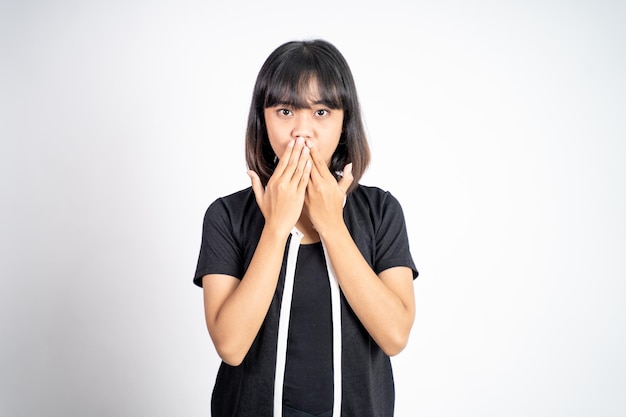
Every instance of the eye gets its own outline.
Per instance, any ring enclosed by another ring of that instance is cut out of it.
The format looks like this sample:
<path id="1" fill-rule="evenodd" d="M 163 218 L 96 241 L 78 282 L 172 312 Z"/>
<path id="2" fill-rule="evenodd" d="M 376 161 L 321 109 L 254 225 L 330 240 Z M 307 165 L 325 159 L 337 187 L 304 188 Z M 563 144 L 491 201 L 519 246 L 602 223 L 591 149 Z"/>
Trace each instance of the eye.
<path id="1" fill-rule="evenodd" d="M 281 108 L 277 110 L 277 111 L 280 116 L 290 116 L 292 113 L 290 109 L 285 108 Z"/>
<path id="2" fill-rule="evenodd" d="M 329 113 L 330 112 L 326 109 L 319 109 L 315 111 L 316 116 L 321 117 L 327 116 Z"/>

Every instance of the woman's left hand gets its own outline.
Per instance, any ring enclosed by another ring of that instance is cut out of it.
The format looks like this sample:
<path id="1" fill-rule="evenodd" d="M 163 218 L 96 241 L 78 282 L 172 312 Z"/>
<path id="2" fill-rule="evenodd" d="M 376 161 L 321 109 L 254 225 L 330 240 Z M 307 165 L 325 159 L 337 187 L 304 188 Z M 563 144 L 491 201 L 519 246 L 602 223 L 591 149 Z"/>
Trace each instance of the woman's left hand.
<path id="1" fill-rule="evenodd" d="M 306 188 L 305 205 L 305 209 L 316 230 L 321 234 L 326 230 L 343 225 L 343 206 L 346 193 L 353 181 L 352 170 L 352 163 L 348 164 L 344 167 L 341 178 L 338 182 L 329 169 L 327 163 L 319 152 L 309 140 L 307 144 L 310 150 L 312 165 L 309 181 Z"/>
<path id="2" fill-rule="evenodd" d="M 322 239 L 340 287 L 348 303 L 367 331 L 386 354 L 392 356 L 403 350 L 407 343 L 415 314 L 412 273 L 409 267 L 394 267 L 386 269 L 377 275 L 365 259 L 351 236 L 343 218 L 343 203 L 347 191 L 354 180 L 350 163 L 344 168 L 341 179 L 337 181 L 318 150 L 311 144 L 307 144 L 313 164 L 306 190 L 304 210 Z"/>

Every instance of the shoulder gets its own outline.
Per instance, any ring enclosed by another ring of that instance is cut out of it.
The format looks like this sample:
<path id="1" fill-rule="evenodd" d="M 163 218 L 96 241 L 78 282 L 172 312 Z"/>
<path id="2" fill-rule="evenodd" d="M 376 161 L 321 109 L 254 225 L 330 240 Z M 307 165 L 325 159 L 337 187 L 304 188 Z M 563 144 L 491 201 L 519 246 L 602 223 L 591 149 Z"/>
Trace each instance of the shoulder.
<path id="1" fill-rule="evenodd" d="M 244 211 L 252 205 L 256 206 L 256 203 L 253 192 L 251 187 L 238 191 L 226 196 L 220 197 L 213 201 L 209 206 L 207 212 L 222 211 L 226 211 L 232 213 L 236 213 L 240 211 Z"/>
<path id="2" fill-rule="evenodd" d="M 228 195 L 218 198 L 211 203 L 207 209 L 205 215 L 205 222 L 210 221 L 224 221 L 235 224 L 243 222 L 246 219 L 253 220 L 261 214 L 257 204 L 251 187 L 247 188 Z"/>
<path id="3" fill-rule="evenodd" d="M 377 212 L 384 211 L 391 209 L 401 209 L 399 201 L 388 191 L 374 186 L 359 185 L 347 196 L 346 204 L 350 203 L 355 209 L 371 211 Z"/>
<path id="4" fill-rule="evenodd" d="M 251 187 L 250 187 L 237 191 L 229 195 L 224 196 L 219 198 L 215 200 L 213 204 L 219 203 L 231 207 L 240 207 L 245 204 L 248 204 L 250 199 L 254 200 L 254 194 Z"/>
<path id="5" fill-rule="evenodd" d="M 399 201 L 388 191 L 378 187 L 359 185 L 347 196 L 344 211 L 344 217 L 352 232 L 355 233 L 359 228 L 364 233 L 368 233 L 372 235 L 378 234 L 380 230 L 396 224 L 402 225 L 404 222 L 404 215 Z"/>

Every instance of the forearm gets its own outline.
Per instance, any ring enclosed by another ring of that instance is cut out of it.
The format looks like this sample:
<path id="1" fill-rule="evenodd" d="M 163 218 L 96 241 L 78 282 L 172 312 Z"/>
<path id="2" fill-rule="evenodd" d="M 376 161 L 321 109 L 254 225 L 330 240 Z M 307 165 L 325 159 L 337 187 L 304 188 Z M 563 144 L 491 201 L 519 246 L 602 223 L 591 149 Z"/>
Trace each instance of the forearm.
<path id="1" fill-rule="evenodd" d="M 225 362 L 236 365 L 243 360 L 254 340 L 266 316 L 273 297 L 280 272 L 286 242 L 290 232 L 301 213 L 311 168 L 308 149 L 304 144 L 304 138 L 288 142 L 280 160 L 266 186 L 263 185 L 258 174 L 253 171 L 248 171 L 257 204 L 265 219 L 265 225 L 253 257 L 241 281 L 234 282 L 226 280 L 214 285 L 214 293 L 205 290 L 207 324 L 216 349 Z"/>
<path id="2" fill-rule="evenodd" d="M 361 322 L 372 337 L 385 353 L 392 356 L 400 352 L 406 345 L 414 319 L 414 305 L 412 292 L 401 297 L 397 294 L 400 287 L 390 288 L 372 269 L 363 257 L 344 223 L 330 228 L 324 234 L 320 233 L 344 296 Z M 411 273 L 409 269 L 399 272 L 404 283 L 408 282 L 412 283 L 412 276 L 403 276 Z"/>
<path id="3" fill-rule="evenodd" d="M 282 263 L 285 245 L 288 236 L 265 228 L 262 234 L 250 264 L 239 284 L 222 305 L 216 315 L 210 328 L 211 336 L 217 351 L 224 361 L 232 365 L 237 365 L 243 360 L 254 340 L 265 318 L 275 291 Z"/>

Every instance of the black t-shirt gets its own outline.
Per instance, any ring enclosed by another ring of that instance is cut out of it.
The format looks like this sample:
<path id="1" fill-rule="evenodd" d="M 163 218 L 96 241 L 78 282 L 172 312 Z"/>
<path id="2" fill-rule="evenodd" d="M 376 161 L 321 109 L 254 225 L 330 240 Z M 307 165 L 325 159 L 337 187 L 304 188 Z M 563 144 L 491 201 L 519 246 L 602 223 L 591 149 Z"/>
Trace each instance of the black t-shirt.
<path id="1" fill-rule="evenodd" d="M 259 332 L 241 365 L 235 367 L 221 363 L 213 391 L 211 408 L 213 417 L 272 417 L 275 392 L 285 387 L 274 387 L 274 377 L 276 373 L 277 339 L 287 260 L 286 250 L 274 297 Z M 391 361 L 371 337 L 345 299 L 341 295 L 341 368 L 342 384 L 341 417 L 392 417 L 394 405 L 394 388 Z M 242 279 L 252 259 L 264 226 L 264 220 L 251 187 L 214 201 L 205 213 L 201 247 L 194 279 L 196 285 L 201 286 L 205 274 L 224 274 Z M 343 212 L 346 225 L 357 247 L 374 272 L 378 274 L 389 268 L 403 266 L 411 268 L 415 279 L 417 272 L 411 255 L 402 209 L 399 203 L 390 193 L 375 187 L 359 185 L 347 197 Z"/>
<path id="2" fill-rule="evenodd" d="M 316 415 L 332 409 L 333 399 L 332 328 L 330 286 L 321 242 L 316 243 L 300 245 L 295 276 L 287 345 L 287 354 L 284 386 L 283 403 L 291 408 Z"/>

